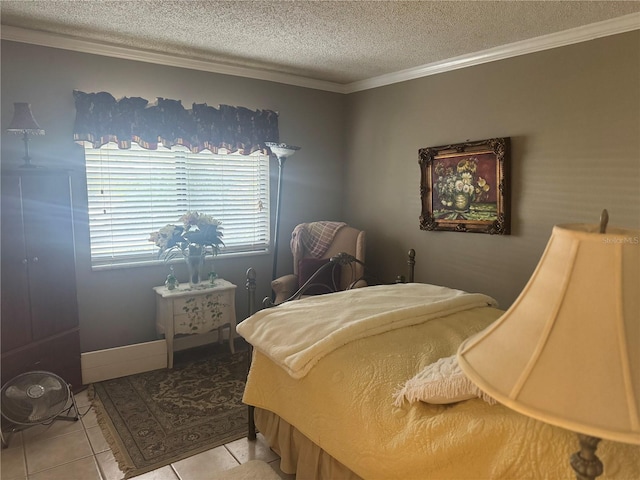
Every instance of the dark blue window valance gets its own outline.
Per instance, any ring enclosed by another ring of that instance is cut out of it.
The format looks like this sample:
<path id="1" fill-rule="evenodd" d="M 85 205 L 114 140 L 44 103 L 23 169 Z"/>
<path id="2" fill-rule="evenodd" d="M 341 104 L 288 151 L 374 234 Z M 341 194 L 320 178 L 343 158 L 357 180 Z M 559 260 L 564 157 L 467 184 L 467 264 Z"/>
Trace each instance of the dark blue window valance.
<path id="1" fill-rule="evenodd" d="M 193 104 L 190 110 L 184 108 L 179 100 L 157 98 L 156 103 L 151 104 L 145 99 L 138 97 L 127 97 L 117 100 L 108 92 L 86 93 L 75 90 L 74 94 L 76 109 L 76 118 L 74 128 L 74 141 L 89 141 L 96 149 L 109 142 L 116 142 L 120 148 L 128 149 L 133 141 L 144 148 L 154 150 L 159 143 L 168 148 L 174 145 L 185 146 L 195 153 L 207 149 L 214 153 L 221 149 L 248 155 L 258 150 L 266 151 L 265 142 L 279 142 L 278 114 L 270 110 L 259 110 L 253 111 L 243 107 L 221 105 L 217 108 L 202 104 Z"/>

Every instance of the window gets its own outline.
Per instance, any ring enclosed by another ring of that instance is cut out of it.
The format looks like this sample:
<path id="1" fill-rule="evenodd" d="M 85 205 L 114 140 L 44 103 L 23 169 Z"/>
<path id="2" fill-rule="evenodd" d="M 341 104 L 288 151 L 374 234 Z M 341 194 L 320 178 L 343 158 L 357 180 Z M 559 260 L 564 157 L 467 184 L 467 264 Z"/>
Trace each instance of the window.
<path id="1" fill-rule="evenodd" d="M 157 150 L 147 150 L 134 143 L 130 149 L 119 149 L 115 143 L 110 143 L 97 150 L 85 141 L 85 150 L 92 268 L 109 266 L 141 264 L 158 261 L 158 248 L 148 240 L 151 233 L 168 224 L 177 224 L 181 215 L 190 210 L 211 215 L 222 222 L 225 246 L 221 250 L 221 255 L 233 253 L 266 251 L 269 244 L 269 157 L 261 153 L 251 155 L 229 154 L 212 154 L 207 149 L 195 155 L 183 147 L 165 148 L 159 145 Z"/>

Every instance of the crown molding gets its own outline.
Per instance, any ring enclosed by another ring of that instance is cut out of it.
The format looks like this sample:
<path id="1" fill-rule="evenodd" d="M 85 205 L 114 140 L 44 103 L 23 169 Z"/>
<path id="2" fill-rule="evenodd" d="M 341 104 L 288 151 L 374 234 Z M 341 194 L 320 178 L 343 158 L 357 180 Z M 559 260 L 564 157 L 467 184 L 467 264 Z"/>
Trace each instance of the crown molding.
<path id="1" fill-rule="evenodd" d="M 440 62 L 436 62 L 352 83 L 345 85 L 345 93 L 352 93 L 455 70 L 527 54 L 587 41 L 603 37 L 640 29 L 640 13 L 634 13 L 616 18 L 534 38 L 448 59 Z"/>
<path id="2" fill-rule="evenodd" d="M 104 56 L 149 63 L 249 78 L 339 93 L 345 93 L 345 86 L 337 83 L 261 69 L 228 65 L 205 60 L 161 53 L 91 41 L 63 35 L 3 25 L 0 31 L 0 37 L 5 40 Z"/>
<path id="3" fill-rule="evenodd" d="M 640 29 L 640 12 L 612 19 L 501 46 L 424 65 L 347 84 L 342 84 L 261 69 L 228 65 L 195 58 L 190 58 L 84 40 L 79 38 L 3 25 L 0 31 L 0 38 L 6 40 L 136 61 L 249 78 L 344 94 L 348 94 L 477 65 L 591 40 L 603 37 Z"/>

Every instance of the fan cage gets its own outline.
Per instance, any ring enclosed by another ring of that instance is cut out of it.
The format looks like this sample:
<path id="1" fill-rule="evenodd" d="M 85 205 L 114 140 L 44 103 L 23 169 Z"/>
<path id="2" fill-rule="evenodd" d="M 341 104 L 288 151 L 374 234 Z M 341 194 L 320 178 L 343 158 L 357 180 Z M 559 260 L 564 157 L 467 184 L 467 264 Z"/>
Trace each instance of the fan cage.
<path id="1" fill-rule="evenodd" d="M 17 376 L 5 383 L 0 392 L 0 409 L 2 416 L 12 423 L 19 425 L 32 425 L 45 423 L 54 419 L 67 409 L 71 399 L 71 392 L 68 384 L 60 377 L 53 373 L 45 371 L 31 371 Z M 60 389 L 47 387 L 54 381 L 60 384 Z"/>

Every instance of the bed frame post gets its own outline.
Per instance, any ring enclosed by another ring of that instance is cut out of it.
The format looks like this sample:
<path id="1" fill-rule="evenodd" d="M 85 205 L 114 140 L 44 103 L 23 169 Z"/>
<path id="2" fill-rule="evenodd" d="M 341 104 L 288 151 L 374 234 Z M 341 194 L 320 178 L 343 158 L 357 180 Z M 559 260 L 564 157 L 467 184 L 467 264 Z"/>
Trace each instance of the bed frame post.
<path id="1" fill-rule="evenodd" d="M 408 262 L 407 260 L 408 268 L 408 280 L 409 284 L 414 282 L 415 260 L 415 256 L 416 254 L 415 249 L 410 249 L 408 252 Z"/>
<path id="2" fill-rule="evenodd" d="M 246 286 L 248 301 L 248 316 L 255 314 L 255 302 L 256 280 L 256 273 L 253 268 L 249 268 L 246 273 Z M 257 437 L 254 416 L 255 407 L 251 405 L 248 405 L 248 440 L 256 440 Z M 248 374 L 251 364 L 253 353 L 253 347 L 249 342 L 248 347 L 248 365 L 247 374 Z"/>

